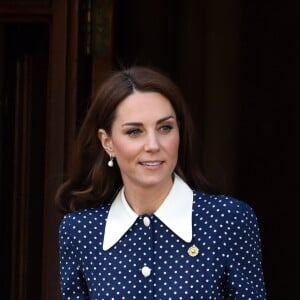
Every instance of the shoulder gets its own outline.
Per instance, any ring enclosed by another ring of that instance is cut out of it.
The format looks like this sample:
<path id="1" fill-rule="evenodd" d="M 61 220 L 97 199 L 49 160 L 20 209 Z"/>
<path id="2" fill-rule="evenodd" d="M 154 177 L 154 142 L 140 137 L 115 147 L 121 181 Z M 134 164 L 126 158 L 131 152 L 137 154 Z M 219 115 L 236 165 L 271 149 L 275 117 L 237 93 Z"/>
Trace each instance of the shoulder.
<path id="1" fill-rule="evenodd" d="M 59 230 L 60 235 L 67 234 L 76 235 L 91 228 L 96 226 L 101 227 L 105 225 L 105 221 L 109 210 L 110 205 L 103 205 L 105 206 L 100 206 L 96 208 L 88 208 L 69 213 L 65 214 L 60 223 Z"/>
<path id="2" fill-rule="evenodd" d="M 215 216 L 219 215 L 221 217 L 226 217 L 230 219 L 239 219 L 252 218 L 256 219 L 256 216 L 251 206 L 247 203 L 239 199 L 230 196 L 209 194 L 199 191 L 194 191 L 194 203 L 193 207 L 195 212 L 203 212 L 206 214 L 214 215 Z"/>

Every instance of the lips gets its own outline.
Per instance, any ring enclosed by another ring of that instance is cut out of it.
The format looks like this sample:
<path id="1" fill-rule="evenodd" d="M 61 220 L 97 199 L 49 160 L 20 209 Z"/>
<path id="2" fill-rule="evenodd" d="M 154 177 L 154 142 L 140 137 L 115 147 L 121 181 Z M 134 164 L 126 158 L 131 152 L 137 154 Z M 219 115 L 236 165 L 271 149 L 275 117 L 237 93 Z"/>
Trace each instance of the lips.
<path id="1" fill-rule="evenodd" d="M 151 166 L 149 167 L 157 166 L 161 165 L 163 162 L 164 161 L 144 161 L 139 163 L 144 166 Z"/>

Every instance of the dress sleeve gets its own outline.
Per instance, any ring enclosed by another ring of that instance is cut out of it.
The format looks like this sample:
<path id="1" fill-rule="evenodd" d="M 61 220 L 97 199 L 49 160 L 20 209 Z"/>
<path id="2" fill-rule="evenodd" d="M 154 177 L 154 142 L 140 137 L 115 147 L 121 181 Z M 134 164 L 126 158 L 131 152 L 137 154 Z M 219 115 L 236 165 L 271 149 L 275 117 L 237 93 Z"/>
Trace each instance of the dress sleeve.
<path id="1" fill-rule="evenodd" d="M 73 232 L 72 227 L 72 220 L 70 216 L 66 215 L 63 219 L 60 225 L 59 230 L 59 250 L 60 278 L 61 296 L 61 300 L 88 300 L 90 299 L 87 287 L 81 270 L 79 258 L 77 253 L 76 244 L 76 237 Z"/>
<path id="2" fill-rule="evenodd" d="M 231 231 L 231 240 L 228 256 L 228 275 L 227 280 L 228 299 L 242 300 L 243 299 L 251 300 L 256 299 L 266 299 L 266 295 L 262 265 L 262 256 L 260 234 L 256 216 L 251 207 L 244 203 L 241 208 L 237 210 L 233 217 Z"/>

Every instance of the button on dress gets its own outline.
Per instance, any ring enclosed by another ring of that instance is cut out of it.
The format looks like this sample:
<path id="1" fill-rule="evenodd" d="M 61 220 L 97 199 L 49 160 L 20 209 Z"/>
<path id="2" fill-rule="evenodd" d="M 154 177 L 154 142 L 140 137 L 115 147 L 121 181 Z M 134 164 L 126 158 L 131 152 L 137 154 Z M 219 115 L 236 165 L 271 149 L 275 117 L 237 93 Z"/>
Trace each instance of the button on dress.
<path id="1" fill-rule="evenodd" d="M 261 250 L 258 223 L 255 215 L 250 206 L 243 202 L 230 197 L 210 195 L 197 191 L 193 191 L 192 199 L 191 224 L 192 235 L 188 242 L 179 234 L 168 227 L 162 215 L 151 215 L 137 216 L 123 235 L 113 244 L 103 248 L 104 235 L 114 235 L 114 226 L 106 233 L 105 228 L 111 205 L 104 205 L 98 208 L 86 209 L 65 215 L 60 225 L 59 237 L 60 241 L 60 260 L 61 296 L 63 300 L 88 299 L 98 300 L 105 299 L 206 299 L 266 299 L 264 281 L 261 260 Z"/>

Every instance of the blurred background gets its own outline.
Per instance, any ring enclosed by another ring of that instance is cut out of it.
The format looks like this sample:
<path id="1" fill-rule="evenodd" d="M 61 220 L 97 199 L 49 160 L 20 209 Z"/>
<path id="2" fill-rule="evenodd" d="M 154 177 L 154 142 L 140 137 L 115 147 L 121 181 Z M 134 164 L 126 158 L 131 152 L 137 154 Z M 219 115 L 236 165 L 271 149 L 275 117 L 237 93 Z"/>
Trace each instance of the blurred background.
<path id="1" fill-rule="evenodd" d="M 256 213 L 260 226 L 263 249 L 263 261 L 268 299 L 296 299 L 299 260 L 296 242 L 299 238 L 298 211 L 298 140 L 299 65 L 299 12 L 292 0 L 283 2 L 250 0 L 153 0 L 149 1 L 137 0 L 0 0 L 0 245 L 0 293 L 2 299 L 23 300 L 59 300 L 58 255 L 58 226 L 61 216 L 55 209 L 53 201 L 55 192 L 68 170 L 68 158 L 78 129 L 95 92 L 108 72 L 135 64 L 158 67 L 172 78 L 181 88 L 197 126 L 199 158 L 207 177 L 221 192 L 241 199 L 249 203 Z"/>

